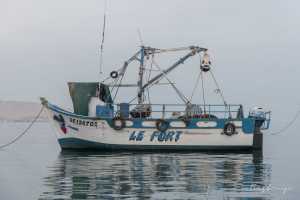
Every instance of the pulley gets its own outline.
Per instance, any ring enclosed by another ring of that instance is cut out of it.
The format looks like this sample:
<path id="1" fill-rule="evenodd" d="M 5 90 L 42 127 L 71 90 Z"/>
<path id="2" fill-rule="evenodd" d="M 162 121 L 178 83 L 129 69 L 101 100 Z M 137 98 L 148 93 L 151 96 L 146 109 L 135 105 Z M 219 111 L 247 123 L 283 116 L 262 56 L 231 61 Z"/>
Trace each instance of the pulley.
<path id="1" fill-rule="evenodd" d="M 200 67 L 200 68 L 203 72 L 207 72 L 209 71 L 211 67 L 210 68 L 211 63 L 209 54 L 206 52 L 205 52 L 203 56 L 202 61 Z"/>
<path id="2" fill-rule="evenodd" d="M 200 69 L 204 72 L 208 72 L 210 69 L 210 65 L 201 65 Z"/>

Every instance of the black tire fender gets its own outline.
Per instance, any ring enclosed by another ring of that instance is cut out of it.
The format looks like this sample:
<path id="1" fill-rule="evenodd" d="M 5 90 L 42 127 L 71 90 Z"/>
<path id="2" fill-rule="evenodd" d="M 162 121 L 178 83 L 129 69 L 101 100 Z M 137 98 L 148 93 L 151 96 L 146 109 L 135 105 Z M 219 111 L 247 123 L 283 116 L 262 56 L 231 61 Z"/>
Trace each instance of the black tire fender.
<path id="1" fill-rule="evenodd" d="M 113 71 L 110 73 L 110 77 L 114 79 L 118 77 L 119 75 L 117 71 Z"/>
<path id="2" fill-rule="evenodd" d="M 232 135 L 236 134 L 236 126 L 232 123 L 228 122 L 230 123 L 226 123 L 223 130 L 223 133 L 228 136 L 232 136 Z"/>
<path id="3" fill-rule="evenodd" d="M 116 117 L 112 119 L 112 125 L 113 129 L 117 130 L 121 130 L 125 127 L 126 123 L 124 119 L 120 117 Z"/>
<path id="4" fill-rule="evenodd" d="M 162 119 L 160 119 L 156 121 L 156 126 L 157 130 L 161 131 L 162 132 L 166 132 L 164 131 L 168 130 L 169 126 L 169 122 L 166 121 Z"/>

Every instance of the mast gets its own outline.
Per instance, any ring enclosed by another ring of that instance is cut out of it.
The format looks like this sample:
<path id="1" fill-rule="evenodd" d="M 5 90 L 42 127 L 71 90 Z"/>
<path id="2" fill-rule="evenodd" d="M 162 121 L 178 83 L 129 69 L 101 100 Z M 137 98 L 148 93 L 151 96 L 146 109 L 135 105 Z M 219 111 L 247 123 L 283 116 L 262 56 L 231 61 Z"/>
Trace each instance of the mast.
<path id="1" fill-rule="evenodd" d="M 106 14 L 107 4 L 107 0 L 105 0 L 104 5 L 104 10 L 103 19 L 102 36 L 100 48 L 100 58 L 99 62 L 100 60 L 99 69 L 99 84 L 100 84 L 103 72 L 103 57 L 104 43 L 105 37 L 106 21 Z M 100 88 L 100 85 L 99 86 Z"/>
<path id="2" fill-rule="evenodd" d="M 138 104 L 142 104 L 144 99 L 143 98 L 144 94 L 143 96 L 143 84 L 144 68 L 144 61 L 145 51 L 145 47 L 143 46 L 141 46 L 140 54 L 140 58 L 139 62 L 140 60 L 139 74 L 139 78 L 138 83 L 137 83 L 139 88 L 138 89 Z"/>

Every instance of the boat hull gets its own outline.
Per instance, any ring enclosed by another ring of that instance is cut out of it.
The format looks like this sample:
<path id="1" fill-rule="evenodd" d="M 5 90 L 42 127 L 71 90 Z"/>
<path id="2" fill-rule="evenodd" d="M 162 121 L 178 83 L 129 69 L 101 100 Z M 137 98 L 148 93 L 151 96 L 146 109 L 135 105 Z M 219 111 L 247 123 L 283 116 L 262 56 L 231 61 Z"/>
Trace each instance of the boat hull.
<path id="1" fill-rule="evenodd" d="M 236 125 L 236 134 L 229 136 L 223 133 L 223 128 L 217 126 L 215 122 L 196 122 L 200 127 L 187 128 L 179 121 L 170 122 L 175 125 L 163 132 L 157 130 L 155 126 L 155 120 L 147 120 L 142 122 L 138 121 L 126 120 L 126 127 L 121 130 L 115 130 L 112 126 L 111 119 L 100 119 L 77 115 L 63 110 L 55 106 L 49 104 L 46 108 L 50 120 L 55 128 L 58 141 L 62 149 L 87 149 L 110 150 L 139 150 L 154 151 L 168 150 L 172 151 L 191 150 L 206 150 L 210 151 L 227 150 L 249 150 L 262 148 L 262 135 L 259 131 L 258 133 L 246 131 L 242 127 L 242 121 L 233 121 Z"/>
<path id="2" fill-rule="evenodd" d="M 86 150 L 93 149 L 107 151 L 123 151 L 121 150 L 128 151 L 249 151 L 255 149 L 251 146 L 241 145 L 242 146 L 234 145 L 215 145 L 217 146 L 209 145 L 172 145 L 137 145 L 129 144 L 131 145 L 115 144 L 110 144 L 91 141 L 82 139 L 74 138 L 62 138 L 57 140 L 58 141 L 62 149 L 88 149 Z"/>

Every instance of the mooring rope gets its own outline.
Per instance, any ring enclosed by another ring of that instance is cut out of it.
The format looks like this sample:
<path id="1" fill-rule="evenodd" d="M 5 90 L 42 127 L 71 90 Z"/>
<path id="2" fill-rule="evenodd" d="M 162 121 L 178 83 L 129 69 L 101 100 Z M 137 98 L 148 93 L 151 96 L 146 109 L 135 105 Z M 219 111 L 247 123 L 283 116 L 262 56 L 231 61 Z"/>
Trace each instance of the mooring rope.
<path id="1" fill-rule="evenodd" d="M 33 120 L 27 127 L 24 131 L 12 140 L 9 142 L 0 146 L 0 149 L 2 149 L 6 147 L 11 145 L 16 142 L 26 134 L 31 128 L 35 123 L 40 116 L 43 111 L 44 107 L 43 105 L 40 110 L 36 116 Z"/>
<path id="2" fill-rule="evenodd" d="M 298 110 L 290 122 L 288 123 L 282 128 L 278 131 L 277 132 L 269 133 L 271 135 L 278 135 L 288 130 L 296 121 L 299 117 L 300 115 L 300 110 Z"/>

